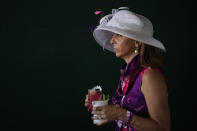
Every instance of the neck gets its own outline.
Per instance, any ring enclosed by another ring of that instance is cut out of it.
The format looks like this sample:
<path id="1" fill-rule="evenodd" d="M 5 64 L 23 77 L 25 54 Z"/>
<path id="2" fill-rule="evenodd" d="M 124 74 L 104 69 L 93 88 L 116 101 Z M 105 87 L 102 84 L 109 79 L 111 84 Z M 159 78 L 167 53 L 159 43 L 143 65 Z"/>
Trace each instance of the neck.
<path id="1" fill-rule="evenodd" d="M 137 54 L 133 53 L 129 55 L 124 57 L 125 58 L 123 58 L 126 63 L 128 64 Z"/>

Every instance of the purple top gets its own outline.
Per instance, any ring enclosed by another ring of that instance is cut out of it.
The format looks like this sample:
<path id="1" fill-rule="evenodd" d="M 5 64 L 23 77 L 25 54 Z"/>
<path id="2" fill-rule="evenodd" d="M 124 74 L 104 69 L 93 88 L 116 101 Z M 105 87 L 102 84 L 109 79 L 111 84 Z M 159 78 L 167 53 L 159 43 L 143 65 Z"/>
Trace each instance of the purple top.
<path id="1" fill-rule="evenodd" d="M 129 62 L 125 69 L 126 70 L 121 70 L 121 72 L 120 81 L 117 89 L 112 99 L 113 104 L 121 107 L 125 109 L 130 111 L 135 114 L 144 117 L 149 117 L 149 115 L 146 102 L 144 96 L 141 91 L 141 83 L 143 72 L 150 68 L 142 68 L 140 64 L 140 55 L 138 54 Z M 125 129 L 123 130 L 132 131 L 136 131 L 135 129 L 128 125 L 124 125 L 121 120 L 116 120 L 116 123 L 117 125 L 115 129 L 117 131 L 122 131 L 124 127 Z M 126 88 L 126 92 L 125 90 Z"/>

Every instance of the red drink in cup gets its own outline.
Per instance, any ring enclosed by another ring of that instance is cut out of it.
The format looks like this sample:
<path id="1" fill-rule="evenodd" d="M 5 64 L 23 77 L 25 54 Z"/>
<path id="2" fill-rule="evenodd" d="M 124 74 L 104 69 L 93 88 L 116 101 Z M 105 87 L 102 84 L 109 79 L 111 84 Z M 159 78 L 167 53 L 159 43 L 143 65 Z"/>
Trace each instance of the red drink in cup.
<path id="1" fill-rule="evenodd" d="M 91 111 L 92 111 L 92 101 L 95 101 L 103 99 L 102 98 L 102 89 L 100 88 L 92 88 L 94 89 L 89 89 L 88 92 L 88 110 Z"/>

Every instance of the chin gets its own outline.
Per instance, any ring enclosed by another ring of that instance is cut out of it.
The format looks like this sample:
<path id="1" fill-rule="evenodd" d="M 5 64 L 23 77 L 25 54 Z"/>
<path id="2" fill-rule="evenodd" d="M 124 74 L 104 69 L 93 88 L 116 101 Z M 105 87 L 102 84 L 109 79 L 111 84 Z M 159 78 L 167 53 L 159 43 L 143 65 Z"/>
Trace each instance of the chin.
<path id="1" fill-rule="evenodd" d="M 115 53 L 116 57 L 121 58 L 122 55 L 117 53 Z"/>

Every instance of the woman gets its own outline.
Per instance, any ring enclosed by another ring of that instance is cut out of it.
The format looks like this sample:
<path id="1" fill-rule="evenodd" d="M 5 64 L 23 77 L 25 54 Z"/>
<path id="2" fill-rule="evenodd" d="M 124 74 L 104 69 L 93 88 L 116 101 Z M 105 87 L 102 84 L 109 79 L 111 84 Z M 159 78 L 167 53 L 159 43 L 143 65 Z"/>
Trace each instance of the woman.
<path id="1" fill-rule="evenodd" d="M 101 119 L 105 120 L 97 126 L 99 126 L 112 121 L 116 121 L 117 125 L 116 127 L 116 131 L 170 131 L 170 114 L 168 102 L 168 97 L 167 86 L 165 78 L 163 71 L 164 67 L 161 54 L 163 52 L 165 52 L 165 48 L 162 43 L 152 37 L 153 35 L 153 28 L 151 22 L 145 17 L 138 14 L 131 12 L 127 7 L 123 7 L 118 9 L 113 9 L 111 14 L 104 16 L 100 21 L 100 25 L 94 30 L 93 34 L 95 39 L 103 48 L 108 50 L 114 52 L 117 57 L 121 58 L 125 61 L 125 65 L 121 71 L 120 81 L 117 89 L 112 99 L 113 104 L 111 105 L 97 107 L 93 108 L 92 114 L 96 114 L 96 117 L 92 117 L 92 119 Z M 86 94 L 85 106 L 87 107 L 88 99 Z"/>

